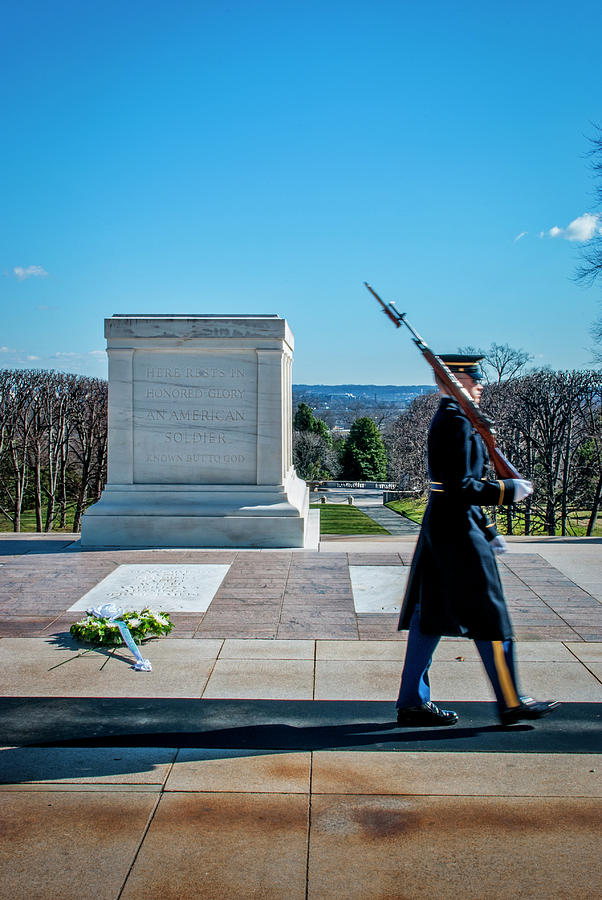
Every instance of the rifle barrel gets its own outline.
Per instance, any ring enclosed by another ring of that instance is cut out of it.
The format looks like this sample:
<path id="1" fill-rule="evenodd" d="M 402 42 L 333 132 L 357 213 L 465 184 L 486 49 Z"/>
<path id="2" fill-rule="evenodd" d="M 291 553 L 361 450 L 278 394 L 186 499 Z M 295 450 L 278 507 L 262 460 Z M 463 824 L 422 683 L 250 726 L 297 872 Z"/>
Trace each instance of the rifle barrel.
<path id="1" fill-rule="evenodd" d="M 370 285 L 368 282 L 364 282 L 364 284 L 377 300 L 383 308 L 383 311 L 399 329 L 403 318 L 396 309 L 392 309 L 390 304 L 386 304 L 382 299 Z"/>

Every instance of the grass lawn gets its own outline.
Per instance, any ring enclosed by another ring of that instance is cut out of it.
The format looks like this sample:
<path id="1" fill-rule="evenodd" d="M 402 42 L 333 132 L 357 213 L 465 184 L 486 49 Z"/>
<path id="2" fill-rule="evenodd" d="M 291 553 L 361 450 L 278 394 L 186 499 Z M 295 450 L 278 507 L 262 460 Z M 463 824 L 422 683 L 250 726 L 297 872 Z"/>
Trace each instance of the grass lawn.
<path id="1" fill-rule="evenodd" d="M 570 532 L 579 535 L 585 535 L 591 511 L 578 511 L 571 513 L 569 518 L 571 527 L 573 530 Z M 593 529 L 592 536 L 602 537 L 602 518 L 599 514 Z"/>
<path id="2" fill-rule="evenodd" d="M 388 531 L 354 506 L 341 504 L 327 504 L 311 504 L 311 509 L 320 509 L 320 534 L 389 534 Z"/>
<path id="3" fill-rule="evenodd" d="M 418 499 L 408 498 L 389 502 L 385 506 L 416 523 L 421 525 L 426 506 L 426 499 L 422 498 Z"/>
<path id="4" fill-rule="evenodd" d="M 590 511 L 571 511 L 568 517 L 567 532 L 567 536 L 585 536 L 590 515 Z M 522 513 L 521 505 L 519 504 L 516 509 L 514 520 L 513 530 L 514 534 L 519 535 L 524 533 L 524 519 Z M 497 509 L 497 521 L 496 526 L 499 532 L 505 535 L 507 532 L 505 511 L 499 507 Z M 602 536 L 602 519 L 599 515 L 593 530 L 592 537 L 598 537 Z M 534 526 L 537 535 L 546 535 L 542 523 L 536 520 Z M 560 536 L 560 527 L 558 523 L 556 536 Z M 488 513 L 491 519 L 493 514 L 490 509 Z"/>
<path id="5" fill-rule="evenodd" d="M 36 526 L 35 509 L 21 511 L 21 532 L 29 533 L 36 532 Z M 52 532 L 71 533 L 75 508 L 74 504 L 67 505 L 67 522 L 66 527 L 62 529 L 58 526 L 59 518 L 59 511 L 56 509 L 55 523 Z M 8 519 L 0 514 L 0 532 L 13 532 L 13 523 Z M 42 522 L 44 527 L 46 510 L 44 508 L 42 518 Z"/>
<path id="6" fill-rule="evenodd" d="M 426 499 L 404 499 L 390 502 L 386 506 L 417 523 L 421 524 L 426 506 Z M 590 513 L 589 511 L 574 511 L 569 516 L 568 536 L 585 536 Z M 524 533 L 524 522 L 519 504 L 516 511 L 514 519 L 514 534 L 519 535 Z M 506 519 L 503 507 L 497 507 L 497 529 L 502 534 L 506 534 Z M 598 517 L 592 536 L 602 536 L 602 517 Z M 541 526 L 537 530 L 538 535 L 544 534 Z M 491 519 L 491 509 L 487 511 Z"/>

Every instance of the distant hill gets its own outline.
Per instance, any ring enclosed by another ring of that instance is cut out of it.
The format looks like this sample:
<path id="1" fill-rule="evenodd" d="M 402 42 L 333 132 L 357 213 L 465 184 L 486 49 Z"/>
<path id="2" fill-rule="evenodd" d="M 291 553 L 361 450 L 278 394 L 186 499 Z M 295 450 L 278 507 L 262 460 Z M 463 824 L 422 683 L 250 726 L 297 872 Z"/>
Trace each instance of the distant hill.
<path id="1" fill-rule="evenodd" d="M 423 394 L 432 392 L 437 389 L 432 385 L 399 385 L 343 384 L 330 385 L 320 384 L 293 384 L 293 392 L 298 395 L 311 396 L 325 400 L 329 398 L 346 398 L 374 402 L 385 402 L 400 401 L 408 403 L 415 397 Z"/>
<path id="2" fill-rule="evenodd" d="M 433 392 L 437 389 L 432 385 L 401 385 L 345 384 L 332 385 L 316 384 L 293 384 L 293 408 L 303 401 L 312 408 L 316 416 L 325 420 L 330 427 L 349 428 L 357 418 L 367 416 L 373 418 L 381 429 L 393 421 L 407 408 L 416 397 Z"/>

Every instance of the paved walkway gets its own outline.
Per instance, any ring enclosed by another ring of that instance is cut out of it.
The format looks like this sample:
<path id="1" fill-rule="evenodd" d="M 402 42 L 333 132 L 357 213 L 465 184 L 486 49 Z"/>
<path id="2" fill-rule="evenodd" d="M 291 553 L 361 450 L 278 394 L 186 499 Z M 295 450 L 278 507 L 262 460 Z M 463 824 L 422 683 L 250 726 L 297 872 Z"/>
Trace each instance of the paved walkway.
<path id="1" fill-rule="evenodd" d="M 91 887 L 98 898 L 380 898 L 594 897 L 599 895 L 602 689 L 602 542 L 598 539 L 514 539 L 500 567 L 517 632 L 521 676 L 526 692 L 564 701 L 556 715 L 533 725 L 498 727 L 490 690 L 471 641 L 442 640 L 432 667 L 433 695 L 457 707 L 461 722 L 452 729 L 396 729 L 393 708 L 406 641 L 395 629 L 395 613 L 356 612 L 353 588 L 362 573 L 378 587 L 392 570 L 403 578 L 412 555 L 414 538 L 332 539 L 321 542 L 320 551 L 81 551 L 69 536 L 8 536 L 0 538 L 0 729 L 2 898 L 78 898 Z M 90 650 L 71 641 L 67 626 L 82 614 L 68 609 L 121 565 L 230 566 L 207 609 L 174 611 L 175 629 L 171 637 L 145 645 L 153 672 L 134 672 L 127 651 Z"/>
<path id="2" fill-rule="evenodd" d="M 392 535 L 418 535 L 420 526 L 390 509 L 384 506 L 370 506 L 362 509 L 368 516 L 381 525 Z"/>
<path id="3" fill-rule="evenodd" d="M 351 489 L 331 488 L 312 495 L 312 502 L 316 502 L 316 496 L 325 497 L 328 503 L 338 502 L 345 503 L 347 498 L 351 495 L 354 504 L 363 512 L 387 530 L 393 536 L 416 536 L 419 532 L 420 526 L 409 519 L 384 506 L 382 501 L 383 491 L 364 489 L 357 490 Z"/>

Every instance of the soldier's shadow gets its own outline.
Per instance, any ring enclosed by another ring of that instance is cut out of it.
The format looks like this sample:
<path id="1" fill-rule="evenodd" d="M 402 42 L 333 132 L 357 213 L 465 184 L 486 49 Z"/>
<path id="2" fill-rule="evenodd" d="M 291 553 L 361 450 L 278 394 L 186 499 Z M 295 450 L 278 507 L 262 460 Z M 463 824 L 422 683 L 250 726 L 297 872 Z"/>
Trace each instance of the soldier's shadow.
<path id="1" fill-rule="evenodd" d="M 295 726 L 279 723 L 214 729 L 189 732 L 155 732 L 68 738 L 0 749 L 0 782 L 25 784 L 42 781 L 58 782 L 64 779 L 72 781 L 125 776 L 133 773 L 156 772 L 157 767 L 182 760 L 187 762 L 238 759 L 312 751 L 383 750 L 395 751 L 436 749 L 440 750 L 465 749 L 456 743 L 466 741 L 465 750 L 475 750 L 481 735 L 498 730 L 499 726 L 469 727 L 454 730 L 452 735 L 445 729 L 399 731 L 394 723 L 365 723 L 317 726 Z"/>
<path id="2" fill-rule="evenodd" d="M 437 744 L 454 745 L 465 740 L 469 745 L 476 737 L 508 731 L 498 724 L 446 728 L 400 729 L 395 722 L 334 725 L 315 725 L 299 726 L 282 723 L 245 725 L 214 729 L 187 731 L 160 731 L 99 735 L 89 738 L 76 738 L 47 742 L 37 746 L 56 747 L 109 747 L 164 747 L 195 748 L 201 750 L 224 750 L 229 757 L 235 751 L 259 751 L 264 753 L 348 749 L 410 749 L 405 745 L 414 745 L 413 749 L 427 749 L 426 744 L 435 748 Z M 518 725 L 513 727 L 512 732 L 533 730 L 532 725 Z"/>

